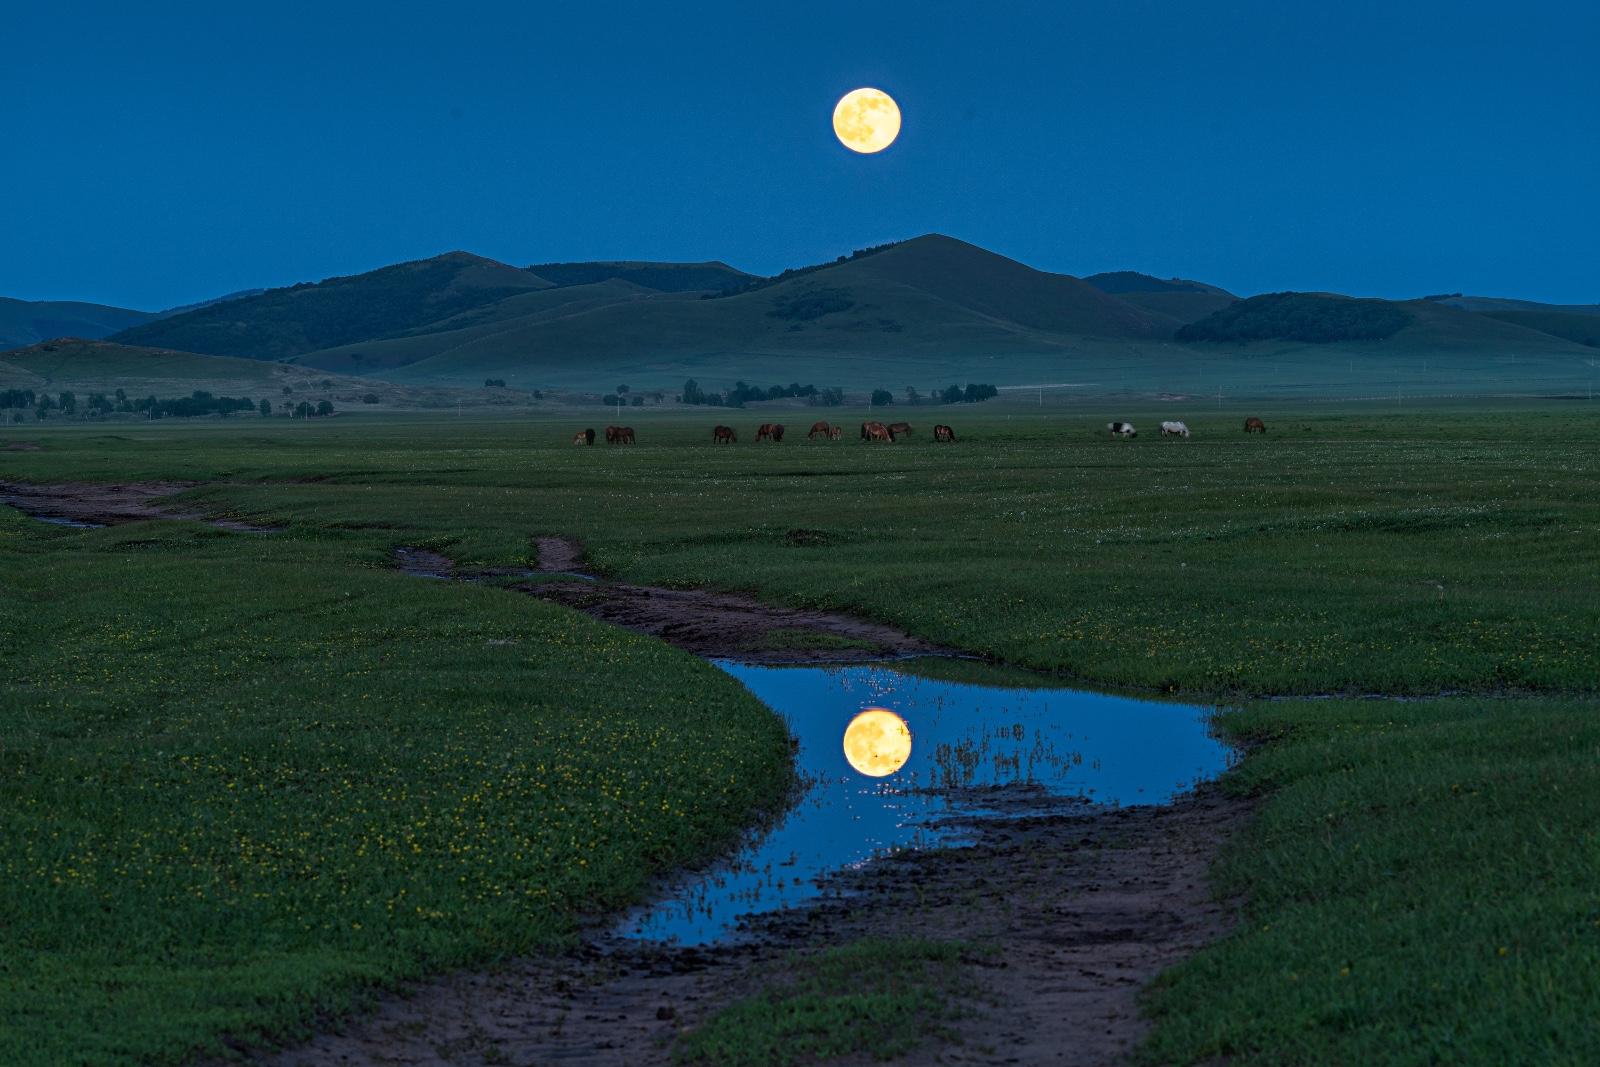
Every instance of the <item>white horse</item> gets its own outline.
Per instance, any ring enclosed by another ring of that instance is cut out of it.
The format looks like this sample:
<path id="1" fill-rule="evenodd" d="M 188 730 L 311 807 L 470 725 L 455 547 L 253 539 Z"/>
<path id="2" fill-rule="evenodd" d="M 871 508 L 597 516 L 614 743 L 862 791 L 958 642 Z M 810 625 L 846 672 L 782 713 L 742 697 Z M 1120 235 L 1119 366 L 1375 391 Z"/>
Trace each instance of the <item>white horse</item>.
<path id="1" fill-rule="evenodd" d="M 1160 425 L 1160 432 L 1162 436 L 1178 436 L 1186 438 L 1191 435 L 1189 429 L 1183 421 L 1163 421 Z"/>

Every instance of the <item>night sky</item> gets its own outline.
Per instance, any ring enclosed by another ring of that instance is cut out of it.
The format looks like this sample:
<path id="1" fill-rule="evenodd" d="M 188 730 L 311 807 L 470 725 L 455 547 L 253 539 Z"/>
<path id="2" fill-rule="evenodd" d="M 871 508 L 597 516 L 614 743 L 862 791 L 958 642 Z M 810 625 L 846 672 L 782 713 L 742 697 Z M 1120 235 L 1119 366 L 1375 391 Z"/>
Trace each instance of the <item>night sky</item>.
<path id="1" fill-rule="evenodd" d="M 513 263 L 610 258 L 718 260 L 764 274 L 927 232 L 945 232 L 1040 267 L 1079 275 L 1118 268 L 1198 278 L 1243 293 L 1300 288 L 1397 297 L 1456 291 L 1562 302 L 1600 302 L 1600 3 L 1194 3 L 743 3 L 730 4 L 292 5 L 12 4 L 3 19 L 0 296 L 87 300 L 153 310 L 248 287 L 288 285 L 461 248 Z M 878 156 L 852 155 L 835 141 L 828 120 L 838 95 L 866 84 L 894 94 L 906 116 L 900 141 Z"/>

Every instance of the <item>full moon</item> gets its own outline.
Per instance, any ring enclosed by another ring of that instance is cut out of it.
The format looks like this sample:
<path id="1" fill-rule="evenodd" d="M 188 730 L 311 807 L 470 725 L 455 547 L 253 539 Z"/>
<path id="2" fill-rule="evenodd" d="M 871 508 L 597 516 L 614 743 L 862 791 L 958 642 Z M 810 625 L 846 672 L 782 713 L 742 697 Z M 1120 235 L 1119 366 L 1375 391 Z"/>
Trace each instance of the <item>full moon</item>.
<path id="1" fill-rule="evenodd" d="M 909 728 L 904 720 L 894 712 L 881 708 L 868 708 L 855 716 L 845 731 L 843 742 L 844 753 L 851 766 L 860 773 L 873 777 L 883 777 L 894 773 L 903 766 L 911 754 L 912 740 Z"/>
<path id="2" fill-rule="evenodd" d="M 833 112 L 833 127 L 837 137 L 844 146 L 858 153 L 869 154 L 880 152 L 894 142 L 901 128 L 901 114 L 896 102 L 886 93 L 875 88 L 865 87 L 853 90 L 839 100 Z"/>

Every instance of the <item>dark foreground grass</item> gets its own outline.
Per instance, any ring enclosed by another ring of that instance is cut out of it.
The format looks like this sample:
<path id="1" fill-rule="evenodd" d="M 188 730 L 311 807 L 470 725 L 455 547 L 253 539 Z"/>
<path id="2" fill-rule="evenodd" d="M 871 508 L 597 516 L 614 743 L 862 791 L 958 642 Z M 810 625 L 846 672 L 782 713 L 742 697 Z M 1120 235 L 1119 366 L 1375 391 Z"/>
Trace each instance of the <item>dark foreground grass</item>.
<path id="1" fill-rule="evenodd" d="M 853 1055 L 888 1060 L 906 1053 L 923 1043 L 947 1036 L 955 994 L 966 991 L 960 963 L 968 949 L 957 943 L 917 940 L 865 939 L 808 955 L 794 954 L 783 963 L 782 974 L 758 993 L 724 1007 L 673 1047 L 678 1062 L 726 1067 L 780 1067 Z"/>
<path id="2" fill-rule="evenodd" d="M 1247 920 L 1237 933 L 1165 975 L 1148 1001 L 1159 1022 L 1145 1061 L 1250 1064 L 1592 1064 L 1600 1062 L 1600 717 L 1593 700 L 1457 698 L 1416 702 L 1350 701 L 1263 703 L 1221 720 L 1230 736 L 1263 744 L 1226 779 L 1228 789 L 1269 797 L 1252 827 L 1231 846 L 1218 872 L 1221 889 L 1247 896 Z"/>
<path id="3" fill-rule="evenodd" d="M 572 934 L 575 921 L 638 897 L 652 874 L 718 847 L 787 789 L 789 749 L 781 722 L 722 673 L 682 653 L 528 598 L 360 567 L 361 539 L 349 534 L 263 537 L 166 522 L 84 532 L 55 529 L 0 510 L 0 1064 L 152 1064 L 223 1051 L 217 1039 L 293 1034 L 324 1013 L 348 1009 L 364 986 L 549 946 Z"/>
<path id="4" fill-rule="evenodd" d="M 542 924 L 502 908 L 450 864 L 517 861 L 517 832 L 542 800 L 485 790 L 509 746 L 573 770 L 567 812 L 586 811 L 592 837 L 557 821 L 550 865 L 516 884 L 550 886 L 569 905 L 591 889 L 576 845 L 592 841 L 620 885 L 705 844 L 762 800 L 781 738 L 732 687 L 681 656 L 493 589 L 400 578 L 380 571 L 395 544 L 430 544 L 468 565 L 530 562 L 535 534 L 581 538 L 592 568 L 632 580 L 715 586 L 896 623 L 952 647 L 1104 683 L 1204 693 L 1487 693 L 1425 703 L 1299 701 L 1256 705 L 1226 722 L 1265 739 L 1228 781 L 1265 796 L 1260 825 L 1224 864 L 1227 887 L 1249 893 L 1251 925 L 1171 975 L 1151 1003 L 1159 1014 L 1151 1058 L 1187 1062 L 1580 1062 L 1594 1048 L 1579 1006 L 1594 1001 L 1595 740 L 1587 722 L 1600 676 L 1600 422 L 1585 410 L 1264 414 L 1269 437 L 1243 437 L 1236 414 L 1191 417 L 1191 441 L 1106 442 L 1090 417 L 957 422 L 963 442 L 711 447 L 708 420 L 637 420 L 643 444 L 628 450 L 569 446 L 573 424 L 466 419 L 75 428 L 29 431 L 43 451 L 0 455 L 0 474 L 37 480 L 193 478 L 192 503 L 288 527 L 278 538 L 5 527 L 5 876 L 27 884 L 2 902 L 7 1034 L 54 1034 L 85 1059 L 112 1060 L 130 1039 L 174 1049 L 221 1032 L 302 1022 L 314 1007 L 344 1004 L 356 982 L 517 949 L 568 928 L 570 905 Z M 454 926 L 384 918 L 396 891 L 417 877 L 456 904 Z M 72 871 L 145 870 L 156 890 L 73 889 Z M 444 819 L 496 796 L 470 852 L 451 852 Z M 281 824 L 269 861 L 283 890 L 253 905 L 257 834 Z M 430 782 L 424 859 L 406 859 L 403 817 Z M 692 825 L 643 858 L 630 852 L 637 826 Z M 291 745 L 282 785 L 235 770 Z M 139 812 L 160 793 L 160 853 L 138 839 Z M 185 876 L 184 833 L 209 834 L 201 876 Z M 480 690 L 485 656 L 527 650 Z M 386 678 L 381 715 L 362 716 L 362 694 Z M 383 804 L 374 834 L 339 816 Z M 636 754 L 623 737 L 650 737 L 667 746 L 659 758 Z M 241 835 L 229 820 L 235 798 L 252 799 Z M 461 755 L 431 765 L 423 738 Z M 129 995 L 128 974 L 165 995 Z"/>

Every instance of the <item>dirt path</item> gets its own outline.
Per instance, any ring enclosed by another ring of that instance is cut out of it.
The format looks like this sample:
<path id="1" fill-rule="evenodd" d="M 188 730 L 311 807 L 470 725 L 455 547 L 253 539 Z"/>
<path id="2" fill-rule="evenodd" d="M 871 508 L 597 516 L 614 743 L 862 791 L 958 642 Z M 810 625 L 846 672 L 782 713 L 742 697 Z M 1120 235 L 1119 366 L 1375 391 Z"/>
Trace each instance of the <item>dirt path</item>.
<path id="1" fill-rule="evenodd" d="M 594 617 L 660 639 L 701 656 L 773 664 L 817 662 L 838 663 L 877 661 L 889 658 L 946 653 L 944 649 L 889 626 L 834 613 L 778 607 L 738 595 L 698 590 L 676 590 L 616 583 L 547 583 L 522 587 L 534 596 L 580 610 Z"/>
<path id="2" fill-rule="evenodd" d="M 950 654 L 948 650 L 889 626 L 835 613 L 779 607 L 740 595 L 700 590 L 678 590 L 598 580 L 580 570 L 584 550 L 576 541 L 546 536 L 536 538 L 539 570 L 520 574 L 530 576 L 567 575 L 585 580 L 569 582 L 538 581 L 512 587 L 518 591 L 581 611 L 598 619 L 657 638 L 701 656 L 773 664 L 869 662 L 908 656 Z M 446 555 L 427 549 L 403 547 L 394 550 L 396 565 L 406 573 L 421 577 L 472 580 L 520 575 L 502 570 L 459 570 Z"/>
<path id="3" fill-rule="evenodd" d="M 203 521 L 220 528 L 243 532 L 268 533 L 274 529 L 225 518 L 215 518 L 196 512 L 174 508 L 164 503 L 168 497 L 195 487 L 198 483 L 152 481 L 120 484 L 36 484 L 0 482 L 0 502 L 34 517 L 86 526 L 103 526 L 158 519 Z"/>
<path id="4" fill-rule="evenodd" d="M 868 935 L 962 940 L 999 949 L 994 959 L 966 964 L 971 990 L 953 1024 L 960 1041 L 927 1044 L 896 1063 L 1105 1065 L 1122 1062 L 1146 1031 L 1137 1006 L 1138 991 L 1154 976 L 1228 930 L 1233 908 L 1210 898 L 1206 873 L 1217 848 L 1248 814 L 1248 806 L 1208 788 L 1170 805 L 1106 810 L 1093 808 L 976 822 L 972 847 L 903 853 L 838 880 L 848 895 L 758 919 L 749 941 L 697 950 L 654 949 L 599 935 L 567 955 L 523 961 L 496 972 L 454 975 L 384 1000 L 376 1011 L 344 1031 L 260 1060 L 275 1067 L 323 1065 L 669 1064 L 673 1037 L 729 1001 L 758 989 L 788 952 L 813 950 Z"/>

